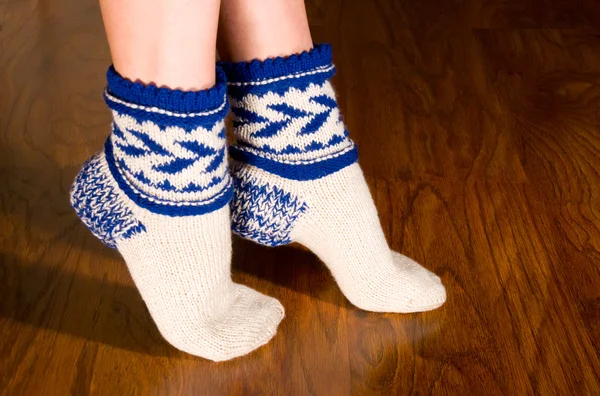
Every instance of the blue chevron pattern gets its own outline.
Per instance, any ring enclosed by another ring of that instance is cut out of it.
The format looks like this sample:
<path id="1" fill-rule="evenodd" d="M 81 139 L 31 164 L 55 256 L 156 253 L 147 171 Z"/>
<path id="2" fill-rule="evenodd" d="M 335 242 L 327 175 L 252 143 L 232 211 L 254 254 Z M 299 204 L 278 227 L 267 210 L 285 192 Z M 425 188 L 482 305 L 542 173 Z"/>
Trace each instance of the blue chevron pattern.
<path id="1" fill-rule="evenodd" d="M 243 90 L 232 91 L 232 106 L 234 117 L 234 125 L 238 139 L 238 144 L 284 160 L 292 158 L 306 160 L 318 158 L 341 151 L 352 145 L 340 115 L 333 88 L 328 80 L 315 79 L 311 83 L 291 81 L 286 89 L 265 90 L 268 86 L 261 86 L 259 93 L 250 88 Z"/>
<path id="2" fill-rule="evenodd" d="M 71 193 L 71 203 L 78 216 L 94 235 L 110 247 L 115 248 L 118 240 L 129 238 L 139 233 L 145 232 L 145 227 L 136 219 L 131 211 L 126 205 L 122 197 L 109 181 L 110 174 L 104 161 L 103 154 L 99 153 L 86 162 L 77 176 L 72 186 Z"/>
<path id="3" fill-rule="evenodd" d="M 234 160 L 260 168 L 284 178 L 296 180 L 314 180 L 324 177 L 356 162 L 358 154 L 356 146 L 351 140 L 342 120 L 330 78 L 335 74 L 330 45 L 322 44 L 301 53 L 283 57 L 239 63 L 221 62 L 220 66 L 228 77 L 228 91 L 234 116 L 233 124 L 237 142 L 229 148 L 230 155 Z"/>
<path id="4" fill-rule="evenodd" d="M 225 154 L 226 137 L 223 119 L 208 120 L 198 117 L 195 125 L 191 126 L 190 119 L 185 120 L 185 127 L 181 125 L 176 117 L 159 117 L 161 122 L 155 122 L 149 119 L 140 120 L 126 113 L 121 113 L 113 109 L 113 133 L 110 138 L 114 153 L 114 159 L 125 180 L 134 188 L 149 196 L 172 202 L 191 201 L 200 201 L 210 198 L 223 189 L 229 181 L 227 160 Z"/>
<path id="5" fill-rule="evenodd" d="M 259 183 L 255 180 L 249 178 L 247 174 L 239 174 L 234 176 L 234 197 L 231 203 L 232 230 L 240 236 L 268 246 L 278 246 L 290 243 L 290 233 L 297 218 L 308 209 L 306 204 L 290 193 L 277 187 Z"/>

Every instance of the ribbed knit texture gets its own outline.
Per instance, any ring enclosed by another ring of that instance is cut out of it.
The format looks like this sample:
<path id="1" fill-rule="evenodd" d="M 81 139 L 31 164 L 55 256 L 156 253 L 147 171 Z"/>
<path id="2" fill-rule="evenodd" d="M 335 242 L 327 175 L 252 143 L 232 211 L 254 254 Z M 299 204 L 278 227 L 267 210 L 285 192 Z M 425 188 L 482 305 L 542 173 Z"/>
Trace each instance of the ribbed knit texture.
<path id="1" fill-rule="evenodd" d="M 224 117 L 228 109 L 224 76 L 219 71 L 216 86 L 212 89 L 195 92 L 185 92 L 134 83 L 124 79 L 112 68 L 107 72 L 108 86 L 104 94 L 113 116 L 112 130 L 103 150 L 86 162 L 74 181 L 71 192 L 71 203 L 79 217 L 98 238 L 121 253 L 125 260 L 136 285 L 162 335 L 174 346 L 189 353 L 217 361 L 225 360 L 246 354 L 269 341 L 273 337 L 285 311 L 278 301 L 230 280 L 231 241 L 228 203 L 233 195 L 225 149 Z"/>
<path id="2" fill-rule="evenodd" d="M 354 305 L 365 310 L 385 312 L 414 312 L 430 310 L 441 306 L 446 298 L 445 289 L 438 277 L 407 257 L 390 250 L 384 236 L 375 207 L 363 174 L 357 162 L 357 151 L 343 124 L 330 81 L 335 69 L 331 61 L 331 48 L 327 45 L 319 45 L 310 51 L 284 58 L 221 65 L 227 75 L 234 117 L 234 130 L 238 141 L 229 151 L 235 160 L 233 169 L 234 193 L 232 204 L 232 228 L 237 234 L 265 245 L 274 246 L 297 242 L 312 250 L 328 266 L 344 294 Z"/>

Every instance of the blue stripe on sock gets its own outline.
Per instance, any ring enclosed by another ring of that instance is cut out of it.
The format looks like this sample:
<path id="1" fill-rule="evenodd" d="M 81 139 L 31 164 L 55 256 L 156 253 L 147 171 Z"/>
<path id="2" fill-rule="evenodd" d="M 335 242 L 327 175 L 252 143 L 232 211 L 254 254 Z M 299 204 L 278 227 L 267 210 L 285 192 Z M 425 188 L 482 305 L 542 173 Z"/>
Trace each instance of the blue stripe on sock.
<path id="1" fill-rule="evenodd" d="M 300 135 L 309 135 L 318 132 L 329 118 L 331 110 L 325 112 L 316 114 L 310 122 L 304 127 L 300 133 Z"/>
<path id="2" fill-rule="evenodd" d="M 333 109 L 338 107 L 336 100 L 326 95 L 319 95 L 321 96 L 317 96 L 310 99 L 311 101 L 325 106 L 330 108 Z"/>
<path id="3" fill-rule="evenodd" d="M 177 144 L 181 146 L 195 154 L 201 157 L 205 157 L 214 155 L 218 152 L 213 148 L 208 146 L 202 143 L 194 141 L 176 141 Z"/>
<path id="4" fill-rule="evenodd" d="M 257 123 L 264 122 L 268 122 L 269 120 L 258 114 L 254 112 L 243 107 L 231 106 L 231 110 L 235 116 L 237 122 L 244 122 L 242 123 L 249 122 Z"/>
<path id="5" fill-rule="evenodd" d="M 158 171 L 170 174 L 176 174 L 180 172 L 184 169 L 188 167 L 196 162 L 195 158 L 190 159 L 186 158 L 175 158 L 174 160 L 168 163 L 159 165 L 153 165 L 153 168 Z"/>
<path id="6" fill-rule="evenodd" d="M 117 142 L 116 144 L 123 152 L 129 156 L 133 157 L 137 157 L 148 154 L 148 151 L 139 148 L 134 146 L 128 146 L 121 144 Z"/>
<path id="7" fill-rule="evenodd" d="M 169 127 L 179 127 L 184 129 L 187 133 L 200 127 L 210 130 L 218 122 L 222 121 L 230 109 L 227 102 L 218 112 L 208 115 L 189 117 L 179 117 L 133 108 L 111 101 L 107 98 L 104 99 L 110 109 L 116 111 L 120 114 L 128 115 L 132 117 L 139 123 L 146 121 L 151 121 L 162 129 Z"/>
<path id="8" fill-rule="evenodd" d="M 264 127 L 252 133 L 252 138 L 270 138 L 276 135 L 292 121 L 286 118 L 286 120 L 267 123 Z"/>
<path id="9" fill-rule="evenodd" d="M 310 113 L 306 111 L 293 107 L 285 103 L 281 103 L 275 104 L 268 105 L 269 108 L 283 114 L 288 117 L 293 119 L 310 115 Z"/>
<path id="10" fill-rule="evenodd" d="M 283 163 L 239 149 L 232 145 L 229 149 L 230 156 L 234 159 L 257 167 L 269 172 L 288 179 L 299 180 L 315 180 L 336 172 L 356 162 L 358 158 L 358 152 L 356 147 L 337 157 L 309 164 L 296 165 Z"/>
<path id="11" fill-rule="evenodd" d="M 214 172 L 225 160 L 225 150 L 220 150 L 220 151 L 213 159 L 205 169 L 205 172 L 210 173 L 210 172 Z"/>

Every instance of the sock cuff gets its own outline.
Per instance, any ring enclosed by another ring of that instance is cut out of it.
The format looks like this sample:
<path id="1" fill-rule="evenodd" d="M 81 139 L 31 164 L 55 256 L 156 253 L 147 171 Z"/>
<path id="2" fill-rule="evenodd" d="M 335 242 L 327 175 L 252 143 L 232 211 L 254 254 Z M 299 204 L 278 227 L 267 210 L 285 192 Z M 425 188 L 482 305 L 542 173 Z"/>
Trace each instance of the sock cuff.
<path id="1" fill-rule="evenodd" d="M 217 84 L 210 89 L 186 92 L 129 81 L 121 76 L 111 66 L 107 73 L 108 86 L 104 96 L 113 116 L 112 132 L 106 142 L 104 153 L 110 172 L 121 190 L 137 205 L 154 213 L 172 216 L 199 215 L 218 209 L 228 203 L 231 197 L 231 183 L 225 149 L 226 141 L 224 118 L 228 110 L 225 77 L 223 71 L 217 71 Z"/>
<path id="2" fill-rule="evenodd" d="M 115 70 L 114 66 L 110 66 L 106 74 L 108 84 L 105 92 L 105 96 L 109 105 L 113 102 L 122 105 L 128 105 L 138 108 L 148 108 L 157 112 L 163 112 L 168 114 L 172 112 L 185 114 L 198 113 L 212 109 L 219 109 L 226 106 L 226 94 L 227 90 L 226 77 L 223 71 L 218 68 L 216 70 L 216 83 L 214 87 L 208 89 L 196 91 L 185 91 L 163 87 L 158 87 L 154 84 L 144 84 L 140 82 L 134 82 L 123 77 Z"/>
<path id="3" fill-rule="evenodd" d="M 335 73 L 335 68 L 332 62 L 332 52 L 331 45 L 327 44 L 316 44 L 312 49 L 301 53 L 283 57 L 270 58 L 263 61 L 257 60 L 253 60 L 249 62 L 218 62 L 218 66 L 222 69 L 226 76 L 229 84 L 238 85 L 251 82 L 270 82 L 269 80 L 278 80 L 284 78 L 315 74 L 327 74 L 326 78 L 331 77 Z"/>

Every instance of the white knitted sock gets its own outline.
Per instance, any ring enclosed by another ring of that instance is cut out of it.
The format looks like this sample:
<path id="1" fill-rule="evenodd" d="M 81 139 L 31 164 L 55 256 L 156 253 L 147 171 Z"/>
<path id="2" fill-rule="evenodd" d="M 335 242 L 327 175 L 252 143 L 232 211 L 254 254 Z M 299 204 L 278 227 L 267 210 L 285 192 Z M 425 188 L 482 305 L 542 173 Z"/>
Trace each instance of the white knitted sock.
<path id="1" fill-rule="evenodd" d="M 232 193 L 225 152 L 224 116 L 227 111 L 224 76 L 218 72 L 218 83 L 213 89 L 191 93 L 146 86 L 124 80 L 111 68 L 107 74 L 108 82 L 105 98 L 113 114 L 113 129 L 103 151 L 93 156 L 84 166 L 76 178 L 71 191 L 71 202 L 79 217 L 98 238 L 121 253 L 140 292 L 159 330 L 166 340 L 183 351 L 216 361 L 226 360 L 246 354 L 269 341 L 273 336 L 284 314 L 283 308 L 279 302 L 245 286 L 233 283 L 230 276 L 231 244 L 229 209 L 228 205 Z"/>
<path id="2" fill-rule="evenodd" d="M 229 150 L 236 162 L 233 167 L 234 197 L 231 205 L 233 230 L 241 236 L 269 246 L 298 242 L 315 252 L 331 271 L 342 291 L 353 304 L 365 310 L 385 312 L 416 312 L 434 309 L 442 305 L 446 298 L 445 289 L 438 277 L 407 257 L 390 250 L 383 234 L 376 210 L 362 172 L 357 162 L 357 152 L 344 127 L 329 79 L 334 73 L 329 45 L 319 45 L 309 52 L 289 57 L 235 64 L 221 63 L 228 76 L 237 144 Z"/>

